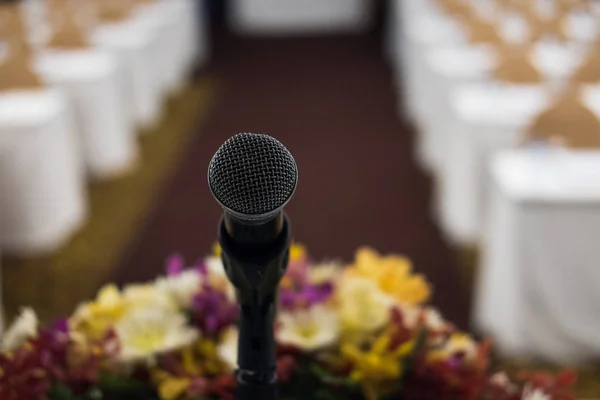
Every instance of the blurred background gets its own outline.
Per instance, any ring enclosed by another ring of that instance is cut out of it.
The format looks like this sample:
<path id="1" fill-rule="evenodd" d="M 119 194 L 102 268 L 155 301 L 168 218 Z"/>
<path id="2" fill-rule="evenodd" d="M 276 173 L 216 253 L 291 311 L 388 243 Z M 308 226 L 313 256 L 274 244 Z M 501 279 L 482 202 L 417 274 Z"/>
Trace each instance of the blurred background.
<path id="1" fill-rule="evenodd" d="M 295 156 L 300 174 L 298 190 L 286 210 L 293 221 L 295 240 L 305 245 L 314 259 L 339 259 L 350 263 L 360 245 L 407 256 L 434 287 L 433 305 L 461 328 L 493 336 L 507 365 L 538 360 L 553 365 L 575 365 L 584 372 L 581 393 L 600 396 L 600 268 L 600 57 L 600 12 L 592 0 L 110 0 L 0 0 L 0 210 L 1 298 L 6 322 L 24 306 L 33 306 L 45 322 L 69 313 L 107 282 L 126 283 L 150 280 L 163 272 L 166 257 L 179 252 L 191 263 L 211 252 L 221 211 L 209 193 L 205 174 L 212 155 L 225 140 L 237 132 L 258 132 L 277 137 Z"/>

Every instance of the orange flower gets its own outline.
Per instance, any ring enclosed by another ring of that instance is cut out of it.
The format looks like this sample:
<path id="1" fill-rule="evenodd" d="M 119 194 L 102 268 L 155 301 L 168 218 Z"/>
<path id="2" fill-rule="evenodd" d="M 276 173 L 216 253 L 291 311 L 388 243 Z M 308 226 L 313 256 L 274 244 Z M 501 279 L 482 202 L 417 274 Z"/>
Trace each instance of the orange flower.
<path id="1" fill-rule="evenodd" d="M 396 255 L 380 256 L 375 250 L 368 248 L 360 248 L 357 252 L 355 258 L 355 263 L 347 269 L 346 273 L 374 281 L 382 291 L 388 294 L 401 303 L 413 305 L 417 305 L 426 302 L 430 297 L 432 289 L 422 274 L 412 274 L 412 266 L 410 260 L 405 257 Z"/>

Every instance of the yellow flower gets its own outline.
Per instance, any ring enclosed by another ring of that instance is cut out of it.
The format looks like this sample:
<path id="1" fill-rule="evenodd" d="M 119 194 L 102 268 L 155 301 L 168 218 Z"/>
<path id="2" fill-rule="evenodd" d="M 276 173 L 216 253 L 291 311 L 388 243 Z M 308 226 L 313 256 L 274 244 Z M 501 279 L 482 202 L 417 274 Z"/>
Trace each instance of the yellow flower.
<path id="1" fill-rule="evenodd" d="M 229 372 L 226 364 L 221 360 L 217 344 L 214 340 L 204 338 L 198 342 L 196 347 L 196 351 L 201 361 L 201 364 L 203 371 L 210 375 L 220 375 Z"/>
<path id="2" fill-rule="evenodd" d="M 303 260 L 307 255 L 307 251 L 305 247 L 301 244 L 299 244 L 295 243 L 291 245 L 290 250 L 290 262 L 299 261 Z"/>
<path id="3" fill-rule="evenodd" d="M 335 311 L 323 305 L 318 305 L 302 311 L 287 312 L 283 312 L 278 316 L 279 328 L 277 332 L 278 342 L 285 345 L 293 346 L 306 351 L 314 351 L 335 344 L 338 340 L 340 329 L 339 330 L 338 316 Z"/>
<path id="4" fill-rule="evenodd" d="M 187 374 L 194 376 L 198 376 L 202 374 L 202 368 L 201 364 L 196 356 L 194 349 L 192 346 L 183 349 L 181 353 L 182 357 L 182 364 L 184 369 Z"/>
<path id="5" fill-rule="evenodd" d="M 377 399 L 386 389 L 385 383 L 399 379 L 403 372 L 401 360 L 413 352 L 415 344 L 414 340 L 408 341 L 394 349 L 390 349 L 391 337 L 392 330 L 388 330 L 379 336 L 371 346 L 369 350 L 364 351 L 354 344 L 348 343 L 343 344 L 341 350 L 342 356 L 352 363 L 352 369 L 350 378 L 362 384 L 364 394 L 367 399 Z"/>
<path id="6" fill-rule="evenodd" d="M 220 259 L 222 250 L 219 243 L 217 242 L 215 242 L 212 247 L 212 253 L 214 257 L 219 257 Z"/>
<path id="7" fill-rule="evenodd" d="M 391 352 L 388 347 L 391 339 L 387 333 L 379 337 L 368 351 L 362 351 L 357 346 L 350 344 L 344 344 L 341 351 L 343 356 L 353 363 L 351 378 L 357 381 L 381 381 L 398 379 L 401 375 L 402 371 L 400 363 L 401 359 L 410 354 L 414 347 L 414 341 L 406 342 Z"/>
<path id="8" fill-rule="evenodd" d="M 337 293 L 337 297 L 341 327 L 345 336 L 362 336 L 370 333 L 384 326 L 389 321 L 391 308 L 395 301 L 389 296 L 381 291 L 374 282 L 360 277 L 344 276 L 339 283 Z"/>
<path id="9" fill-rule="evenodd" d="M 452 334 L 452 335 L 442 346 L 429 352 L 427 356 L 427 360 L 434 361 L 446 360 L 449 358 L 458 353 L 463 353 L 466 361 L 470 361 L 474 360 L 477 354 L 477 345 L 473 338 L 467 334 L 459 332 Z"/>
<path id="10" fill-rule="evenodd" d="M 158 388 L 159 395 L 162 400 L 176 400 L 182 398 L 185 393 L 191 384 L 191 380 L 187 378 L 175 377 L 163 371 L 158 370 L 153 372 L 153 379 Z"/>
<path id="11" fill-rule="evenodd" d="M 172 400 L 180 398 L 185 392 L 191 383 L 189 379 L 183 378 L 172 377 L 162 382 L 159 387 L 159 392 L 161 399 L 166 400 Z"/>
<path id="12" fill-rule="evenodd" d="M 362 248 L 357 251 L 355 258 L 355 264 L 348 268 L 346 273 L 350 275 L 362 277 L 374 281 L 382 291 L 392 296 L 401 303 L 408 304 L 420 304 L 427 301 L 430 297 L 431 293 L 431 289 L 424 277 L 420 274 L 413 274 L 411 271 L 412 267 L 410 261 L 405 257 L 395 255 L 391 255 L 383 257 L 373 250 L 368 248 Z"/>
<path id="13" fill-rule="evenodd" d="M 98 339 L 102 336 L 119 321 L 126 310 L 126 303 L 118 289 L 115 285 L 107 285 L 100 290 L 95 301 L 80 305 L 69 321 L 70 325 L 73 329 L 85 334 L 94 339 Z"/>

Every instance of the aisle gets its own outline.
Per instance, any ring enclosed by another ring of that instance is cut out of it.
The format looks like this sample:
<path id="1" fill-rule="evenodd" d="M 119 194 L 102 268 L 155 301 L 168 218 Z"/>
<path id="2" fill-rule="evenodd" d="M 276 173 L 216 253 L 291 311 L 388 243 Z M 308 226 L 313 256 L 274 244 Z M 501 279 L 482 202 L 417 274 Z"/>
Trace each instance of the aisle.
<path id="1" fill-rule="evenodd" d="M 429 217 L 431 185 L 417 168 L 412 157 L 411 134 L 397 119 L 390 73 L 380 53 L 381 47 L 376 36 L 302 39 L 238 39 L 224 36 L 215 46 L 215 61 L 211 68 L 219 83 L 212 111 L 201 127 L 178 171 L 137 239 L 122 259 L 116 278 L 120 283 L 151 278 L 162 270 L 162 262 L 171 252 L 179 251 L 191 261 L 206 254 L 215 240 L 219 209 L 209 193 L 206 181 L 206 169 L 211 156 L 221 143 L 238 131 L 252 131 L 270 134 L 281 140 L 291 151 L 298 163 L 300 176 L 298 190 L 287 210 L 292 219 L 296 240 L 305 244 L 316 259 L 338 256 L 349 262 L 357 246 L 370 245 L 383 252 L 405 253 L 414 261 L 416 268 L 429 276 L 436 289 L 434 301 L 449 318 L 465 327 L 468 314 L 467 302 L 459 287 L 457 254 L 444 243 Z"/>

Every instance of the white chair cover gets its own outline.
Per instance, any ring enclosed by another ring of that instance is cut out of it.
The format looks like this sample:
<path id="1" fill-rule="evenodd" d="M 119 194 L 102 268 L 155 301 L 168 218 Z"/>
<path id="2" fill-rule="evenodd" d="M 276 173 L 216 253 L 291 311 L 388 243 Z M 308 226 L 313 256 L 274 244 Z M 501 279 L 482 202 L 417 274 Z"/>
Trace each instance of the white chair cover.
<path id="1" fill-rule="evenodd" d="M 178 52 L 178 70 L 176 74 L 178 78 L 177 85 L 182 86 L 193 68 L 202 65 L 207 61 L 208 57 L 207 22 L 205 14 L 195 0 L 163 0 L 163 4 L 171 8 L 177 22 L 177 31 L 178 44 L 176 48 Z"/>
<path id="2" fill-rule="evenodd" d="M 437 209 L 442 230 L 450 240 L 458 244 L 471 246 L 477 244 L 481 234 L 482 218 L 486 213 L 484 198 L 486 180 L 482 174 L 488 161 L 499 150 L 515 147 L 522 139 L 524 130 L 538 113 L 549 104 L 547 89 L 539 86 L 526 87 L 508 87 L 480 84 L 474 84 L 458 88 L 450 98 L 453 119 L 448 120 L 443 143 L 445 149 L 437 178 Z M 598 88 L 590 87 L 584 93 L 583 102 L 600 116 L 600 92 Z"/>
<path id="3" fill-rule="evenodd" d="M 1 262 L 2 258 L 0 252 L 0 336 L 4 333 L 5 325 L 6 323 L 5 318 L 3 298 L 2 291 L 2 267 Z"/>
<path id="4" fill-rule="evenodd" d="M 0 247 L 4 252 L 28 255 L 55 252 L 84 223 L 87 209 L 84 175 L 68 101 L 61 93 L 53 90 L 4 92 L 0 94 Z"/>
<path id="5" fill-rule="evenodd" d="M 493 54 L 488 50 L 481 50 L 486 46 L 471 47 L 466 40 L 466 34 L 461 25 L 452 17 L 447 15 L 431 0 L 424 0 L 419 2 L 401 1 L 402 14 L 402 30 L 397 30 L 396 43 L 402 43 L 400 47 L 402 51 L 398 53 L 397 68 L 403 67 L 403 71 L 397 70 L 397 76 L 403 76 L 403 96 L 405 106 L 404 111 L 420 131 L 424 130 L 423 121 L 430 120 L 423 110 L 430 104 L 423 96 L 423 86 L 431 86 L 431 61 L 429 53 L 432 49 L 443 50 L 447 47 L 457 49 L 458 54 L 445 56 L 456 60 L 468 50 L 488 52 L 487 56 L 480 55 L 480 61 L 474 65 L 465 61 L 454 68 L 462 79 L 477 78 L 481 68 L 491 69 Z M 554 78 L 567 76 L 581 60 L 583 52 L 598 33 L 597 21 L 590 15 L 572 14 L 566 23 L 567 33 L 574 43 L 563 50 L 552 43 L 542 43 L 537 52 L 533 55 L 535 64 L 549 77 Z M 519 18 L 508 15 L 502 22 L 500 29 L 501 34 L 508 40 L 520 42 L 527 38 L 528 30 L 519 24 Z M 427 151 L 423 150 L 418 153 L 418 157 L 425 166 L 429 166 Z M 490 5 L 490 1 L 474 1 L 474 5 L 484 8 Z M 439 68 L 444 68 L 444 64 L 437 63 Z M 562 50 L 564 57 L 557 57 Z M 475 74 L 470 76 L 469 71 Z M 437 55 L 436 61 L 440 61 Z"/>
<path id="6" fill-rule="evenodd" d="M 600 236 L 600 152 L 584 153 L 540 149 L 502 152 L 495 157 L 491 167 L 492 186 L 489 194 L 490 206 L 482 248 L 482 257 L 476 288 L 474 322 L 479 329 L 493 336 L 500 350 L 511 356 L 539 356 L 561 363 L 577 362 L 598 357 L 600 353 L 600 320 L 597 313 L 600 308 L 600 293 L 597 286 L 600 281 L 600 269 L 596 266 L 600 255 L 598 240 Z"/>
<path id="7" fill-rule="evenodd" d="M 489 46 L 457 46 L 438 46 L 432 49 L 427 53 L 423 64 L 422 79 L 418 86 L 420 93 L 416 100 L 416 113 L 422 119 L 418 122 L 421 127 L 419 145 L 417 149 L 417 158 L 426 169 L 436 171 L 445 148 L 445 127 L 450 114 L 449 96 L 463 84 L 474 83 L 484 83 L 491 80 L 492 71 L 497 62 L 497 53 Z M 585 47 L 573 44 L 565 46 L 552 42 L 536 44 L 531 55 L 531 62 L 552 85 L 554 81 L 560 83 L 570 76 L 583 61 L 585 54 Z"/>
<path id="8" fill-rule="evenodd" d="M 119 175 L 129 170 L 136 164 L 138 157 L 138 150 L 135 132 L 127 117 L 127 104 L 120 86 L 120 78 L 117 60 L 110 54 L 101 51 L 87 50 L 65 51 L 44 50 L 35 58 L 35 67 L 48 83 L 63 88 L 68 94 L 73 105 L 81 141 L 85 162 L 91 176 L 102 179 Z"/>
<path id="9" fill-rule="evenodd" d="M 159 121 L 161 116 L 162 98 L 161 87 L 157 79 L 159 72 L 155 62 L 161 55 L 157 50 L 159 42 L 159 32 L 155 30 L 143 29 L 130 21 L 120 23 L 104 24 L 96 28 L 91 35 L 92 42 L 95 46 L 115 54 L 120 60 L 124 76 L 122 93 L 125 99 L 126 110 L 132 115 L 137 126 L 144 128 L 152 127 Z"/>
<path id="10" fill-rule="evenodd" d="M 370 10 L 373 2 L 366 0 L 305 0 L 300 2 L 296 0 L 233 0 L 229 6 L 229 13 L 228 18 L 233 30 L 239 32 L 247 34 L 304 34 L 361 31 L 368 27 L 372 14 Z"/>
<path id="11" fill-rule="evenodd" d="M 159 41 L 158 46 L 159 56 L 152 61 L 158 65 L 158 76 L 155 78 L 159 80 L 164 95 L 169 95 L 175 93 L 182 88 L 184 82 L 183 75 L 186 58 L 190 46 L 186 24 L 190 20 L 182 14 L 188 9 L 179 0 L 171 1 L 164 0 L 138 7 L 132 22 L 152 31 L 157 32 Z"/>

